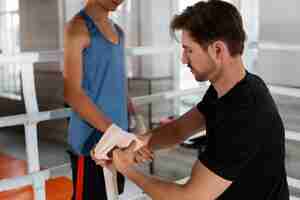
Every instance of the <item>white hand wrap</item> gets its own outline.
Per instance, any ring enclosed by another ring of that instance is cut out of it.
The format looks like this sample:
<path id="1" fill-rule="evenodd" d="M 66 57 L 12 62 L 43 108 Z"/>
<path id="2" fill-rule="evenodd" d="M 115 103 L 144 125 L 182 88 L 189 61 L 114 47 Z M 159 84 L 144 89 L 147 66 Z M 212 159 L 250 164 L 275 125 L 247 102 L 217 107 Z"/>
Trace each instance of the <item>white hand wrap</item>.
<path id="1" fill-rule="evenodd" d="M 142 141 L 138 139 L 135 135 L 123 130 L 114 124 L 112 124 L 106 131 L 100 140 L 97 144 L 94 150 L 94 156 L 98 159 L 109 159 L 107 154 L 114 148 L 116 147 L 120 148 L 124 148 L 128 147 L 131 143 L 131 142 L 136 141 L 136 146 L 135 151 L 139 149 L 144 145 Z"/>

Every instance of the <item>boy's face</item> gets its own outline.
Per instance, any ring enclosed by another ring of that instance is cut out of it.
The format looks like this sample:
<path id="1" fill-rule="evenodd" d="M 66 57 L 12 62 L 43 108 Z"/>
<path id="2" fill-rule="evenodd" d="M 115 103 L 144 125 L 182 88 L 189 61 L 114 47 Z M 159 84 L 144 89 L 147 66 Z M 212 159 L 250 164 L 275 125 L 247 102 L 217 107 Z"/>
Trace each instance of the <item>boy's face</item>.
<path id="1" fill-rule="evenodd" d="M 111 12 L 111 11 L 115 11 L 118 7 L 124 0 L 96 0 L 99 4 L 108 11 Z"/>

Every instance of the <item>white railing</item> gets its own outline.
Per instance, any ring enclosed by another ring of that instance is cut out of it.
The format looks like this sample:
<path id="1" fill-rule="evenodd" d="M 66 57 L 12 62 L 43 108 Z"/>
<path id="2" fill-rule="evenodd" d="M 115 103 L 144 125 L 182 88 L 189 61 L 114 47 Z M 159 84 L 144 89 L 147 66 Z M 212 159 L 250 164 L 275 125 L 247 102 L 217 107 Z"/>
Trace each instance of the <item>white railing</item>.
<path id="1" fill-rule="evenodd" d="M 0 181 L 0 192 L 18 188 L 26 185 L 33 184 L 35 199 L 41 200 L 45 200 L 45 181 L 51 177 L 51 172 L 66 167 L 70 167 L 67 165 L 51 169 L 40 171 L 38 147 L 37 142 L 37 124 L 42 121 L 66 118 L 69 116 L 70 109 L 60 109 L 42 112 L 39 112 L 36 99 L 34 79 L 33 63 L 47 60 L 56 60 L 60 53 L 44 57 L 36 53 L 32 53 L 30 54 L 23 54 L 12 56 L 0 56 L 0 64 L 4 63 L 8 64 L 15 63 L 22 64 L 22 70 L 23 94 L 27 113 L 13 116 L 3 117 L 0 118 L 0 128 L 19 125 L 24 125 L 25 129 L 26 147 L 28 164 L 29 168 L 28 169 L 29 175 Z M 163 99 L 170 99 L 186 95 L 203 93 L 206 88 L 198 88 L 195 89 L 154 94 L 149 96 L 137 97 L 133 99 L 134 103 L 140 105 L 161 101 Z M 274 86 L 269 86 L 272 93 L 276 94 L 287 95 L 299 98 L 300 96 L 300 90 L 295 88 L 289 88 Z M 290 131 L 286 131 L 286 138 L 289 140 L 300 141 L 300 133 Z M 300 189 L 300 180 L 295 179 L 288 177 L 289 185 L 292 187 Z M 131 54 L 139 54 L 140 50 L 142 53 L 151 52 L 150 49 L 141 48 L 139 49 L 132 50 Z M 114 195 L 110 196 L 111 200 L 118 198 Z M 109 191 L 114 190 L 114 188 L 108 188 Z M 157 49 L 152 53 L 157 53 Z M 168 48 L 164 49 L 168 52 Z"/>
<path id="2" fill-rule="evenodd" d="M 150 55 L 166 53 L 171 53 L 179 46 L 175 45 L 171 45 L 169 46 L 153 46 L 133 47 L 127 47 L 125 51 L 126 52 L 126 56 L 131 56 Z M 26 57 L 30 59 L 30 58 L 26 56 L 29 55 L 35 54 L 38 58 L 38 62 L 59 62 L 63 60 L 63 50 L 55 50 L 51 51 L 41 51 L 38 53 L 25 53 L 25 56 L 23 52 L 21 55 L 17 55 L 20 57 Z M 11 58 L 6 58 L 7 62 Z M 1 61 L 1 56 L 0 59 Z"/>
<path id="3" fill-rule="evenodd" d="M 290 87 L 274 86 L 270 85 L 269 87 L 270 91 L 274 94 L 280 95 L 293 97 L 300 98 L 300 88 Z"/>
<path id="4" fill-rule="evenodd" d="M 247 48 L 252 49 L 262 50 L 279 51 L 300 52 L 300 45 L 295 44 L 281 43 L 276 42 L 260 41 L 259 43 L 255 42 L 252 42 L 247 44 Z"/>
<path id="5" fill-rule="evenodd" d="M 4 62 L 2 62 L 3 66 L 0 66 L 0 97 L 12 99 L 17 100 L 22 100 L 20 78 L 20 71 L 19 66 L 11 67 L 13 66 L 7 66 L 9 62 L 5 62 L 11 60 L 9 56 L 0 55 L 0 59 Z M 48 62 L 59 62 L 61 67 L 63 62 L 63 50 L 57 50 L 53 51 L 41 51 L 37 54 L 38 53 L 24 53 L 14 56 L 18 61 L 20 59 L 26 63 L 25 59 L 31 60 L 33 55 L 37 56 L 39 62 L 47 63 Z M 174 52 L 179 45 L 173 45 L 175 46 L 169 45 L 171 46 L 159 47 L 153 47 L 149 46 L 143 47 L 130 47 L 126 48 L 126 56 L 154 55 L 163 53 L 168 54 Z M 46 70 L 55 71 L 60 70 L 58 68 L 49 68 Z M 7 69 L 14 70 L 14 73 L 8 71 Z M 20 62 L 15 62 L 18 63 Z"/>
<path id="6" fill-rule="evenodd" d="M 281 51 L 287 51 L 296 52 L 294 51 L 299 52 L 300 50 L 300 45 L 290 44 L 280 43 L 270 42 L 266 42 L 262 41 L 258 44 L 258 48 L 262 50 L 266 50 Z"/>

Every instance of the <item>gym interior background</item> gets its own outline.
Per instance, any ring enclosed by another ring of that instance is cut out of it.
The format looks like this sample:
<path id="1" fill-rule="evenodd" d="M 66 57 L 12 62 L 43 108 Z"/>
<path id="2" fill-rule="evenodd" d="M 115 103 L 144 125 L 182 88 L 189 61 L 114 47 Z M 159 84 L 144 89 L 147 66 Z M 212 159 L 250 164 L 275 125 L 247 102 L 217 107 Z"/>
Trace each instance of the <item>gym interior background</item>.
<path id="1" fill-rule="evenodd" d="M 63 93 L 62 65 L 63 45 L 63 24 L 84 6 L 84 0 L 0 0 L 0 6 L 0 142 L 1 154 L 20 160 L 27 160 L 24 125 L 5 127 L 4 118 L 10 116 L 17 116 L 28 112 L 24 98 L 24 84 L 22 74 L 22 68 L 27 67 L 22 63 L 9 63 L 1 61 L 5 57 L 17 55 L 25 56 L 33 53 L 39 55 L 38 60 L 33 63 L 34 75 L 34 81 L 25 83 L 35 87 L 38 106 L 38 111 L 47 111 L 64 108 Z M 286 139 L 286 159 L 288 176 L 293 178 L 294 184 L 291 188 L 291 195 L 300 198 L 300 189 L 295 188 L 300 179 L 300 144 L 299 140 L 300 132 L 300 68 L 298 62 L 300 55 L 300 13 L 296 11 L 300 8 L 300 2 L 296 0 L 270 0 L 266 1 L 252 0 L 227 0 L 239 8 L 242 14 L 248 36 L 244 58 L 248 70 L 261 76 L 274 90 L 274 96 L 284 121 L 286 130 L 291 131 L 297 140 Z M 175 14 L 198 0 L 154 0 L 148 1 L 126 0 L 117 12 L 112 16 L 125 31 L 126 35 L 126 46 L 129 53 L 126 59 L 128 70 L 128 84 L 130 96 L 147 99 L 156 94 L 166 95 L 175 91 L 183 91 L 195 88 L 206 88 L 209 83 L 197 83 L 188 69 L 180 64 L 180 44 L 176 43 L 169 35 L 169 22 Z M 59 166 L 68 162 L 68 157 L 66 153 L 67 119 L 57 119 L 38 123 L 38 146 L 40 166 L 44 169 Z M 168 180 L 177 180 L 185 177 L 189 174 L 193 162 L 196 158 L 197 151 L 193 147 L 193 140 L 171 150 L 158 153 L 154 165 L 154 174 Z M 196 104 L 201 98 L 203 93 L 197 93 L 171 98 L 161 98 L 150 103 L 138 105 L 137 110 L 144 117 L 144 122 L 148 128 L 152 128 L 160 124 L 162 120 L 170 116 L 178 116 Z M 56 175 L 70 177 L 69 170 L 63 170 Z M 4 174 L 0 179 L 7 178 Z M 143 170 L 148 170 L 146 165 Z"/>

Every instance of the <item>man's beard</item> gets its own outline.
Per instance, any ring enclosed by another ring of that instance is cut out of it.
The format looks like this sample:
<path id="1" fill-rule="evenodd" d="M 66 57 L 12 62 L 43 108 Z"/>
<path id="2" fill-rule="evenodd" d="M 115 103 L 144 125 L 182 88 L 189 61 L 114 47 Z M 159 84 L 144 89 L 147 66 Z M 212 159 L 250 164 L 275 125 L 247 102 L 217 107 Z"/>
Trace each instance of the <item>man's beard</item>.
<path id="1" fill-rule="evenodd" d="M 207 81 L 207 77 L 206 77 L 203 75 L 198 74 L 196 70 L 194 70 L 194 69 L 190 63 L 188 63 L 187 66 L 189 68 L 193 71 L 194 71 L 193 75 L 194 75 L 195 80 L 199 82 L 203 82 Z"/>

